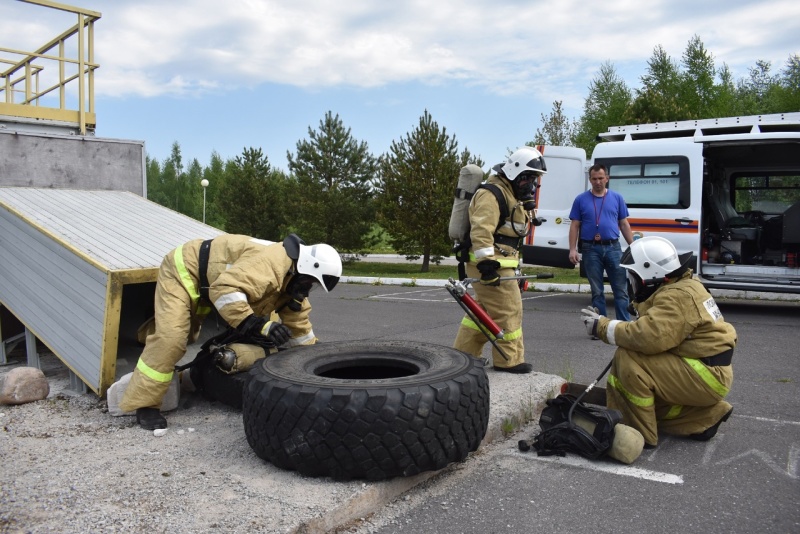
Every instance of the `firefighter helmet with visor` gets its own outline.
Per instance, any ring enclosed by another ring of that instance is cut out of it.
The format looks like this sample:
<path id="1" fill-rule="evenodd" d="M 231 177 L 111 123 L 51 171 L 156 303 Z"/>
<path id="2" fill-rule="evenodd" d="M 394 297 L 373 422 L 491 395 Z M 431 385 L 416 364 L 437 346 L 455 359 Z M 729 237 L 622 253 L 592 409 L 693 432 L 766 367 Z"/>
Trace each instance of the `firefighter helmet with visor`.
<path id="1" fill-rule="evenodd" d="M 547 170 L 543 156 L 538 150 L 530 146 L 524 146 L 519 148 L 510 155 L 506 162 L 498 164 L 493 167 L 494 171 L 500 173 L 513 183 L 521 175 L 527 176 L 531 174 L 540 175 L 546 174 Z"/>
<path id="2" fill-rule="evenodd" d="M 334 248 L 326 244 L 317 244 L 309 246 L 300 243 L 297 261 L 297 273 L 314 277 L 320 284 L 326 292 L 331 291 L 336 285 L 342 273 L 342 264 L 340 255 Z"/>

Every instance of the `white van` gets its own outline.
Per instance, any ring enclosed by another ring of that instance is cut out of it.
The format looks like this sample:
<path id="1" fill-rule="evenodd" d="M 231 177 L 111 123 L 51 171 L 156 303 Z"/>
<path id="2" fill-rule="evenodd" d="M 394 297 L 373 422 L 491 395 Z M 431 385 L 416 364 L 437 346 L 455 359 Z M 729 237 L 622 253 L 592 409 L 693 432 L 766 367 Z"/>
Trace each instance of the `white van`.
<path id="1" fill-rule="evenodd" d="M 669 123 L 610 127 L 594 150 L 592 161 L 586 161 L 584 150 L 571 147 L 538 146 L 544 155 L 549 172 L 542 178 L 537 200 L 537 215 L 547 220 L 541 226 L 533 228 L 523 247 L 523 263 L 569 268 L 569 213 L 575 196 L 589 188 L 587 170 L 592 163 L 603 163 L 609 171 L 609 187 L 623 195 L 630 212 L 629 221 L 635 237 L 657 235 L 669 239 L 681 253 L 692 250 L 694 271 L 707 288 L 789 293 L 800 293 L 800 113 L 781 114 L 683 121 Z"/>

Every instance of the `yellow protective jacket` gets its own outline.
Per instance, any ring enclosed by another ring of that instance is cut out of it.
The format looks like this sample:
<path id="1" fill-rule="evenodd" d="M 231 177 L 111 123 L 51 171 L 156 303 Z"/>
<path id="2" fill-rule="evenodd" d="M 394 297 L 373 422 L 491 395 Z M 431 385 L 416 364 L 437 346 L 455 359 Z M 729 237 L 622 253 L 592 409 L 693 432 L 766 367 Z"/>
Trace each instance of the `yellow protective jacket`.
<path id="1" fill-rule="evenodd" d="M 289 301 L 290 296 L 284 293 L 293 272 L 293 261 L 287 254 L 282 244 L 253 238 L 245 235 L 226 234 L 214 238 L 210 248 L 207 274 L 209 285 L 209 298 L 223 319 L 232 327 L 236 327 L 251 314 L 267 317 Z M 310 344 L 316 341 L 309 318 L 311 304 L 305 298 L 300 311 L 294 312 L 284 306 L 279 313 L 282 323 L 292 331 L 291 345 Z M 189 285 L 184 279 L 184 284 L 193 299 L 199 298 L 199 293 L 189 287 L 199 288 L 199 250 L 203 240 L 193 240 L 183 245 L 182 252 L 186 272 L 191 278 Z"/>
<path id="2" fill-rule="evenodd" d="M 640 317 L 634 321 L 619 321 L 601 317 L 597 326 L 598 336 L 606 342 L 647 355 L 668 352 L 681 357 L 692 359 L 711 357 L 736 347 L 737 335 L 734 327 L 725 321 L 713 298 L 698 280 L 693 279 L 691 269 L 677 280 L 666 282 L 645 301 L 636 305 Z"/>
<path id="3" fill-rule="evenodd" d="M 509 181 L 496 175 L 491 175 L 486 182 L 500 188 L 505 198 L 510 213 L 498 231 L 497 228 L 501 213 L 500 207 L 494 194 L 490 191 L 482 188 L 477 190 L 470 204 L 469 211 L 471 248 L 470 253 L 470 262 L 476 264 L 486 260 L 494 260 L 499 262 L 502 268 L 516 268 L 519 264 L 519 250 L 511 245 L 495 242 L 495 233 L 513 239 L 520 239 L 519 235 L 514 230 L 527 233 L 530 222 L 529 213 L 523 210 L 521 202 L 517 201 L 515 197 Z"/>

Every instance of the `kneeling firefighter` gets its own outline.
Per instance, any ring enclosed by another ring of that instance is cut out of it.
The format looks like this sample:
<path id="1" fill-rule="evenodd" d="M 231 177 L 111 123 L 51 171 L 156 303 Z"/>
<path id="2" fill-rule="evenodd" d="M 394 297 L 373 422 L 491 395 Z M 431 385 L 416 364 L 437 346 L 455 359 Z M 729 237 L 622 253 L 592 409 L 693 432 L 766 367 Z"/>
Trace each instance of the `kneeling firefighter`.
<path id="1" fill-rule="evenodd" d="M 721 423 L 727 420 L 734 408 L 724 400 L 733 382 L 732 355 L 738 338 L 734 327 L 725 321 L 713 298 L 699 281 L 693 278 L 689 266 L 691 252 L 679 256 L 672 243 L 662 237 L 650 236 L 633 241 L 621 258 L 621 266 L 626 269 L 638 319 L 633 321 L 610 320 L 591 309 L 582 309 L 582 318 L 588 333 L 618 347 L 613 358 L 606 388 L 607 407 L 621 411 L 624 422 L 642 432 L 647 448 L 658 445 L 658 431 L 703 441 L 712 439 Z"/>
<path id="2" fill-rule="evenodd" d="M 309 317 L 311 306 L 307 298 L 310 291 L 319 285 L 327 292 L 333 289 L 341 276 L 342 266 L 340 256 L 331 246 L 324 244 L 308 246 L 293 233 L 280 243 L 261 240 L 242 235 L 222 235 L 208 241 L 198 240 L 189 241 L 165 256 L 158 273 L 155 296 L 155 319 L 147 336 L 144 349 L 120 403 L 120 410 L 136 412 L 137 422 L 146 429 L 166 428 L 167 422 L 159 409 L 173 377 L 175 365 L 185 355 L 187 344 L 197 340 L 203 320 L 214 306 L 223 320 L 246 336 L 260 338 L 277 347 L 284 344 L 291 346 L 315 344 L 316 340 Z M 281 322 L 268 320 L 272 312 L 277 312 Z"/>
<path id="3" fill-rule="evenodd" d="M 530 373 L 533 367 L 525 361 L 522 327 L 523 314 L 520 288 L 516 280 L 499 281 L 500 277 L 513 277 L 520 263 L 519 249 L 534 220 L 532 215 L 535 204 L 535 194 L 541 176 L 547 172 L 544 158 L 535 148 L 526 145 L 516 150 L 505 162 L 493 167 L 494 172 L 475 192 L 469 204 L 469 255 L 465 276 L 481 280 L 474 287 L 476 299 L 494 321 L 503 329 L 504 336 L 496 341 L 504 354 L 493 348 L 493 365 L 496 370 L 514 373 Z M 479 358 L 488 338 L 468 315 L 462 321 L 453 347 Z"/>

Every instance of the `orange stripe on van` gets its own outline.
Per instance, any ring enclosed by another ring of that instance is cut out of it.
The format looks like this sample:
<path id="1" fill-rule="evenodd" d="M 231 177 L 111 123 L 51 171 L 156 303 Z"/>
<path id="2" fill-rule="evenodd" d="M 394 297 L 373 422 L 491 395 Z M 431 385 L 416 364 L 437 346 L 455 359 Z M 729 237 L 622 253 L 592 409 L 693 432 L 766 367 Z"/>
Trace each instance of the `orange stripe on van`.
<path id="1" fill-rule="evenodd" d="M 684 233 L 698 233 L 698 221 L 694 220 L 682 223 L 672 219 L 650 219 L 628 218 L 632 231 L 649 232 Z"/>

